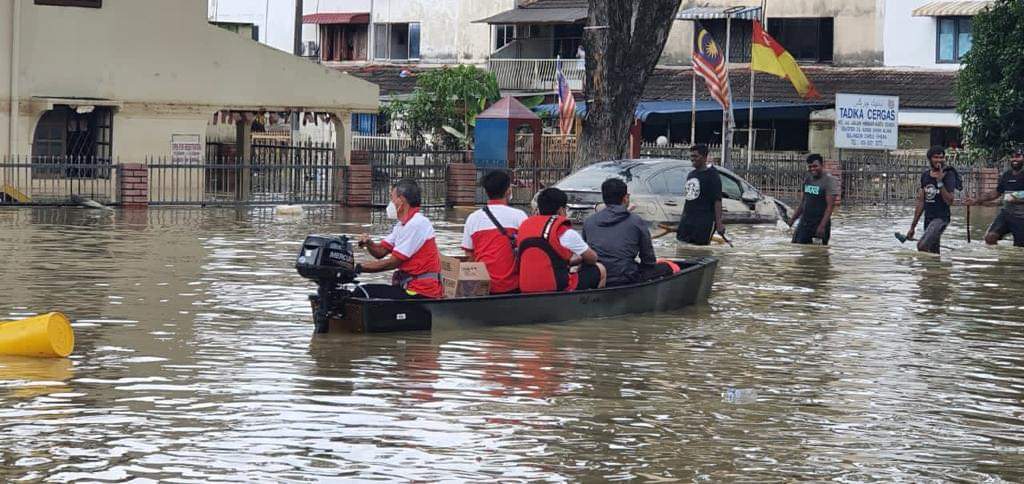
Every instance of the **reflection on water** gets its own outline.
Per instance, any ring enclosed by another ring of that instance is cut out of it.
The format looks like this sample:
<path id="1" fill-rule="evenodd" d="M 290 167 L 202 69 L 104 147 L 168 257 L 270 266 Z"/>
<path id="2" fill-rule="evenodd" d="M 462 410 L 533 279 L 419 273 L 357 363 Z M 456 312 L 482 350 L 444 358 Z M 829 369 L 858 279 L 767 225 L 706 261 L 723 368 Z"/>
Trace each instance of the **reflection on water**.
<path id="1" fill-rule="evenodd" d="M 372 478 L 387 480 L 581 480 L 630 479 L 647 481 L 882 480 L 1024 480 L 1024 285 L 1024 253 L 1011 248 L 966 244 L 962 219 L 955 219 L 943 242 L 951 248 L 936 258 L 899 245 L 891 234 L 908 226 L 910 210 L 842 208 L 830 247 L 796 247 L 774 226 L 729 227 L 736 247 L 677 248 L 669 236 L 656 241 L 661 256 L 713 253 L 723 258 L 709 305 L 676 313 L 536 326 L 384 335 L 312 335 L 307 295 L 314 289 L 292 270 L 294 252 L 307 232 L 384 233 L 389 225 L 379 213 L 315 207 L 299 217 L 276 218 L 271 209 L 159 209 L 96 213 L 79 209 L 11 209 L 0 211 L 0 244 L 8 261 L 0 267 L 0 320 L 51 310 L 64 310 L 76 320 L 77 352 L 69 360 L 0 359 L 0 481 L 187 480 L 273 481 Z M 462 225 L 434 212 L 440 245 L 456 252 Z M 979 241 L 986 227 L 976 222 L 972 234 Z"/>

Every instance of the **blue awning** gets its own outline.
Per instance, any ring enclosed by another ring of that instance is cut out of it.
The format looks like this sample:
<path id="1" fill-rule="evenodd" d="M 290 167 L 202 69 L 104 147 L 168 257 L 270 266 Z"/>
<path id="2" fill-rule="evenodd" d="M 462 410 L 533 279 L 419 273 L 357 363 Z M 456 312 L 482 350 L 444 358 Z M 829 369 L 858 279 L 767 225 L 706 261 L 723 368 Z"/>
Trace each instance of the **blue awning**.
<path id="1" fill-rule="evenodd" d="M 684 115 L 687 122 L 691 112 L 691 100 L 672 100 L 670 101 L 644 101 L 639 103 L 635 111 L 635 115 L 640 121 L 658 123 L 673 120 L 678 121 Z M 759 119 L 807 119 L 811 111 L 830 106 L 827 102 L 778 102 L 754 101 L 755 116 Z M 698 121 L 705 121 L 716 117 L 721 118 L 721 106 L 714 100 L 697 100 L 695 110 L 698 114 Z M 537 105 L 533 110 L 542 116 L 553 117 L 558 117 L 558 103 Z M 740 101 L 736 100 L 734 104 L 734 112 L 737 117 L 747 112 L 750 103 L 746 100 Z M 576 114 L 583 117 L 586 113 L 586 105 L 582 102 L 576 105 Z"/>

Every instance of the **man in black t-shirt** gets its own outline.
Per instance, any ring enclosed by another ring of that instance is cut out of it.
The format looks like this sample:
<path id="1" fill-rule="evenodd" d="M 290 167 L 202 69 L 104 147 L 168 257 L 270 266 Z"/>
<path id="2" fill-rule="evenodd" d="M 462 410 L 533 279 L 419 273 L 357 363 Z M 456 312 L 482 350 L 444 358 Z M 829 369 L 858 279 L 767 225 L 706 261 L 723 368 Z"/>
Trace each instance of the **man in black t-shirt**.
<path id="1" fill-rule="evenodd" d="M 1013 234 L 1015 247 L 1024 247 L 1024 148 L 1019 148 L 1014 151 L 1010 161 L 1010 170 L 1003 173 L 1000 177 L 995 191 L 981 195 L 977 200 L 967 200 L 968 204 L 982 203 L 1004 197 L 1004 205 L 987 231 L 985 237 L 985 242 L 990 245 L 994 245 L 1007 234 Z"/>
<path id="2" fill-rule="evenodd" d="M 684 189 L 685 197 L 685 203 L 680 223 L 677 230 L 677 240 L 696 245 L 709 245 L 714 232 L 724 233 L 724 226 L 722 222 L 722 187 L 720 175 L 714 167 L 708 166 L 707 161 L 708 149 L 706 145 L 697 144 L 691 147 L 690 153 L 693 169 L 687 176 Z"/>
<path id="3" fill-rule="evenodd" d="M 913 239 L 916 227 L 923 212 L 925 219 L 925 231 L 917 245 L 918 250 L 924 252 L 939 253 L 940 243 L 942 234 L 950 222 L 950 206 L 953 202 L 954 197 L 953 192 L 957 183 L 955 171 L 949 170 L 944 170 L 945 150 L 939 146 L 934 146 L 926 152 L 929 163 L 929 169 L 922 173 L 917 198 L 914 217 L 910 228 L 906 235 L 907 239 Z"/>
<path id="4" fill-rule="evenodd" d="M 839 182 L 833 175 L 823 172 L 823 159 L 820 154 L 814 153 L 807 156 L 808 174 L 803 183 L 801 201 L 795 213 L 789 222 L 790 226 L 799 218 L 799 222 L 792 238 L 792 243 L 799 244 L 812 244 L 815 239 L 820 240 L 822 245 L 827 245 L 830 238 L 831 228 L 831 216 L 839 197 Z"/>

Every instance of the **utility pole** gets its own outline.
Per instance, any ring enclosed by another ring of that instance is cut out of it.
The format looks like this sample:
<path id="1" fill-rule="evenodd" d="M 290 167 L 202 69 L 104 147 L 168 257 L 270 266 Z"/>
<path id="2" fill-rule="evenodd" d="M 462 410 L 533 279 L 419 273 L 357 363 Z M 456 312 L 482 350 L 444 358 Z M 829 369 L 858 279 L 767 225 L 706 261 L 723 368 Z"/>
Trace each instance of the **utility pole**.
<path id="1" fill-rule="evenodd" d="M 303 0 L 295 0 L 294 35 L 293 53 L 297 56 L 303 56 L 302 47 L 303 5 Z M 291 138 L 293 146 L 298 143 L 300 135 L 300 124 L 299 114 L 296 110 L 291 113 L 291 128 L 292 134 Z"/>
<path id="2" fill-rule="evenodd" d="M 294 38 L 294 54 L 300 56 L 303 54 L 302 49 L 303 4 L 303 0 L 295 0 Z"/>

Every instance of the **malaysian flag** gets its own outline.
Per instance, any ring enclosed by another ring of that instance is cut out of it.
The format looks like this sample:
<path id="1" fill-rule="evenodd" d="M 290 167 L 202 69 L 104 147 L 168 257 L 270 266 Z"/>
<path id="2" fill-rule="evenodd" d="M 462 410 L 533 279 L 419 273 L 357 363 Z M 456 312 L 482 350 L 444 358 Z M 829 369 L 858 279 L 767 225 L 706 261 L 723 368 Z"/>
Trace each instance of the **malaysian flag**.
<path id="1" fill-rule="evenodd" d="M 724 52 L 715 41 L 709 32 L 698 23 L 695 26 L 697 30 L 694 40 L 695 40 L 692 56 L 692 65 L 695 73 L 703 78 L 712 96 L 722 107 L 725 112 L 731 111 L 731 95 L 727 69 L 724 57 Z"/>
<path id="2" fill-rule="evenodd" d="M 563 136 L 569 134 L 572 130 L 574 124 L 576 103 L 571 90 L 561 68 L 560 60 L 557 64 L 557 87 L 560 131 Z"/>

